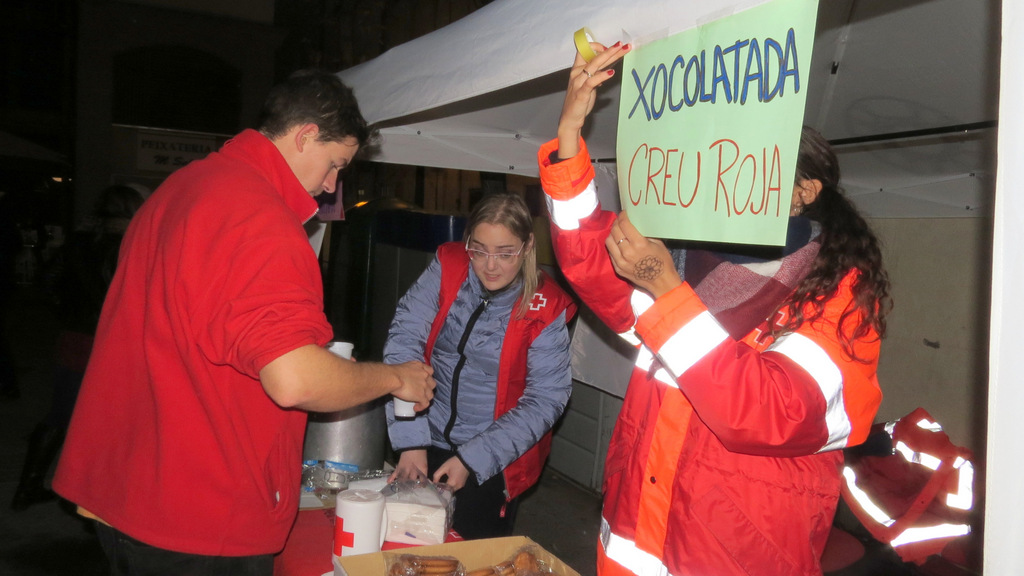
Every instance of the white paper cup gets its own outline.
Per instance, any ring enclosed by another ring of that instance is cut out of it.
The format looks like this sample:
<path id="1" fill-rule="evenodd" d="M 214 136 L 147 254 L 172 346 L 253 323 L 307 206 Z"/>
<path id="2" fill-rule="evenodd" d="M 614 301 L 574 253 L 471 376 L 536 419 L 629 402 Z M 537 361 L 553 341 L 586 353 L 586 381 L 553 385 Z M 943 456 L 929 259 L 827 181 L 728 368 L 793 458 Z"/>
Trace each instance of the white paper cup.
<path id="1" fill-rule="evenodd" d="M 387 526 L 385 500 L 384 494 L 379 491 L 363 489 L 349 489 L 338 493 L 336 502 L 333 552 L 336 557 L 379 552 L 383 543 Z"/>
<path id="2" fill-rule="evenodd" d="M 352 353 L 354 349 L 354 344 L 350 342 L 342 342 L 332 342 L 326 347 L 329 351 L 343 358 L 351 359 Z"/>
<path id="3" fill-rule="evenodd" d="M 396 418 L 412 418 L 416 416 L 415 403 L 397 398 L 398 397 L 393 398 L 394 412 Z"/>

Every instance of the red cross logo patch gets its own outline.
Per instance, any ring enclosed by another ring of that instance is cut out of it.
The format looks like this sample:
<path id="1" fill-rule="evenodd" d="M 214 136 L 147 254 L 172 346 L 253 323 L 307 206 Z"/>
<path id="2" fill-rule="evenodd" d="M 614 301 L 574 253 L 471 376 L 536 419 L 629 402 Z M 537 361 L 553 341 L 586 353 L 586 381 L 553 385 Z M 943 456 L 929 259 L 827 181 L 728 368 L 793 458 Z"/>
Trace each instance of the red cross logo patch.
<path id="1" fill-rule="evenodd" d="M 536 311 L 546 306 L 547 299 L 539 293 L 535 293 L 531 301 L 530 306 L 530 310 Z"/>
<path id="2" fill-rule="evenodd" d="M 780 328 L 784 326 L 788 315 L 786 310 L 782 309 L 777 311 L 773 316 L 768 318 L 760 327 L 756 329 L 756 334 L 754 341 L 761 345 L 770 344 L 769 339 L 772 338 L 772 333 L 774 328 Z"/>

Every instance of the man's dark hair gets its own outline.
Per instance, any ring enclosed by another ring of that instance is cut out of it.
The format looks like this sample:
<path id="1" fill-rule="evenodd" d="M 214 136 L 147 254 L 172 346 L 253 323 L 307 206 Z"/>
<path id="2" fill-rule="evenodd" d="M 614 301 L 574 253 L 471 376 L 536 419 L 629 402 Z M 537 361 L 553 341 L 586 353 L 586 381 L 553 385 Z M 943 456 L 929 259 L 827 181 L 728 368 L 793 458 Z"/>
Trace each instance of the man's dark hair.
<path id="1" fill-rule="evenodd" d="M 319 128 L 318 142 L 338 142 L 354 136 L 362 147 L 370 140 L 374 132 L 367 124 L 360 111 L 352 90 L 334 74 L 321 70 L 301 70 L 292 74 L 288 79 L 271 90 L 264 104 L 260 118 L 259 131 L 271 139 L 279 137 L 295 126 L 314 122 Z"/>

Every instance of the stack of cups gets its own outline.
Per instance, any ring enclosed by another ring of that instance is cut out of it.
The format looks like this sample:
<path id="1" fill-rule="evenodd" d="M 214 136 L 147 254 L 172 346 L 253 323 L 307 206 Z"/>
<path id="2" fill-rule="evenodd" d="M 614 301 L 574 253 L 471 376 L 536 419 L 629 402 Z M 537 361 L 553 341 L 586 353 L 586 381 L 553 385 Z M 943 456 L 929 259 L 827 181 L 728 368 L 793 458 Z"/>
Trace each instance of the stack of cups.
<path id="1" fill-rule="evenodd" d="M 335 511 L 335 523 L 333 552 L 336 557 L 379 552 L 383 543 L 387 527 L 385 496 L 379 491 L 363 489 L 349 489 L 338 493 Z"/>

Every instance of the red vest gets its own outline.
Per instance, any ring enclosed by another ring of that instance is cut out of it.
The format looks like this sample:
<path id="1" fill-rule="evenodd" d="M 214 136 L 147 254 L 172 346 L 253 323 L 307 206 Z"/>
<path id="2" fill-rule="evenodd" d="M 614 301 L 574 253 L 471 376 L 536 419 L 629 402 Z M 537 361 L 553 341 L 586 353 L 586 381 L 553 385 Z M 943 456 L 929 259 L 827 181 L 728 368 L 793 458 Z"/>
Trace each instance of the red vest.
<path id="1" fill-rule="evenodd" d="M 564 310 L 567 323 L 575 314 L 576 306 L 570 297 L 544 272 L 540 270 L 538 287 L 532 298 L 533 303 L 523 318 L 516 318 L 516 312 L 522 299 L 517 299 L 503 339 L 496 396 L 495 419 L 514 408 L 525 390 L 527 371 L 527 352 L 531 344 L 551 322 L 555 321 Z M 441 246 L 437 252 L 442 271 L 439 298 L 439 310 L 432 325 L 425 349 L 425 361 L 429 364 L 434 344 L 460 288 L 469 274 L 469 260 L 462 243 L 450 242 Z M 508 501 L 516 497 L 537 482 L 549 453 L 552 434 L 550 430 L 535 445 L 503 470 Z"/>
<path id="2" fill-rule="evenodd" d="M 881 456 L 848 456 L 843 473 L 842 495 L 854 514 L 865 528 L 879 541 L 890 544 L 904 561 L 922 564 L 933 554 L 943 555 L 948 545 L 958 541 L 962 543 L 971 532 L 970 515 L 974 500 L 974 477 L 973 454 L 970 450 L 954 445 L 931 415 L 921 407 L 906 416 L 883 426 L 893 442 L 893 454 Z"/>

